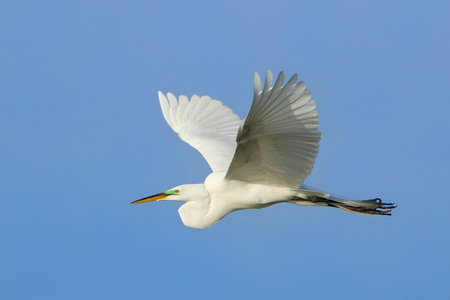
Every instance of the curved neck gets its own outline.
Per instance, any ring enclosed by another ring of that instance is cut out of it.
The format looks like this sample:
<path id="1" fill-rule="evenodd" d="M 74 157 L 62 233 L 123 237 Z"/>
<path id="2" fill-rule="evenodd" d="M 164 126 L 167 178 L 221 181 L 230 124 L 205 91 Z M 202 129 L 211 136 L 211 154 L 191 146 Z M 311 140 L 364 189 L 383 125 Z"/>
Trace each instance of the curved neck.
<path id="1" fill-rule="evenodd" d="M 211 201 L 211 197 L 205 188 L 204 184 L 194 184 L 189 186 L 188 192 L 182 200 L 187 202 L 179 208 L 178 212 L 184 224 L 189 227 L 201 229 L 215 224 L 228 214 L 233 211 L 222 205 L 223 203 Z"/>
<path id="2" fill-rule="evenodd" d="M 178 211 L 181 218 L 183 222 L 186 226 L 194 228 L 201 229 L 211 226 L 215 224 L 228 214 L 235 210 L 230 210 L 225 208 L 219 209 L 216 207 L 211 207 L 210 203 L 210 199 L 204 199 L 202 200 L 198 200 L 190 201 L 181 206 Z"/>

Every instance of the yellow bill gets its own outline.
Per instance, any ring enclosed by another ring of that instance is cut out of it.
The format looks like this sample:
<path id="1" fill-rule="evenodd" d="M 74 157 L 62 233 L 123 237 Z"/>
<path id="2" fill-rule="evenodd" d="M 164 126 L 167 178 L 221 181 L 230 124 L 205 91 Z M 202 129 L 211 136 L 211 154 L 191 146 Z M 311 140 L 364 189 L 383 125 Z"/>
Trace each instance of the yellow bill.
<path id="1" fill-rule="evenodd" d="M 132 204 L 136 204 L 148 202 L 161 200 L 166 198 L 168 196 L 165 192 L 151 196 L 140 199 L 133 202 L 130 203 Z"/>

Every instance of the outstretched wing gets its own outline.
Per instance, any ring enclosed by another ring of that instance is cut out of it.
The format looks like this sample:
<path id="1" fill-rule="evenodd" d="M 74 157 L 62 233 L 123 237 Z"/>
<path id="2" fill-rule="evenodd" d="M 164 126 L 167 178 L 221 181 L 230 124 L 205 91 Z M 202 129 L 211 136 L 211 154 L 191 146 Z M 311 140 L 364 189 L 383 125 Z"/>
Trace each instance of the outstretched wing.
<path id="1" fill-rule="evenodd" d="M 282 71 L 272 88 L 273 77 L 271 71 L 267 70 L 265 88 L 261 91 L 261 79 L 255 72 L 255 87 L 253 103 L 246 119 L 239 129 L 236 140 L 238 145 L 232 161 L 226 175 L 226 179 L 233 179 L 253 183 L 261 183 L 280 186 L 297 187 L 303 183 L 307 176 L 311 173 L 315 159 L 319 150 L 320 133 L 318 129 L 318 116 L 315 102 L 311 98 L 311 92 L 305 88 L 305 82 L 297 82 L 297 73 L 283 87 L 284 75 Z"/>
<path id="2" fill-rule="evenodd" d="M 178 102 L 174 95 L 170 93 L 166 96 L 160 92 L 158 92 L 162 112 L 166 121 L 182 140 L 198 150 L 205 157 L 213 172 L 222 171 L 226 171 L 229 166 L 236 148 L 236 137 L 239 126 L 242 121 L 231 109 L 225 106 L 219 100 L 213 100 L 207 96 L 200 97 L 197 95 L 192 95 L 190 102 L 185 95 L 180 96 Z"/>

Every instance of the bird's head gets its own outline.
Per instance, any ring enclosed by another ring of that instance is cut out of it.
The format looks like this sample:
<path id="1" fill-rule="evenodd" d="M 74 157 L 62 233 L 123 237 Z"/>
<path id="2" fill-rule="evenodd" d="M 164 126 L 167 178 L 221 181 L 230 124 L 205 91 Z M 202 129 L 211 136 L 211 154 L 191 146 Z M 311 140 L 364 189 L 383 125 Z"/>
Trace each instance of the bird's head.
<path id="1" fill-rule="evenodd" d="M 229 212 L 229 210 L 221 210 L 213 214 L 208 214 L 210 203 L 210 197 L 203 184 L 187 184 L 178 186 L 161 193 L 134 201 L 130 204 L 135 204 L 163 200 L 187 202 L 179 208 L 179 213 L 184 225 L 195 228 L 204 228 L 213 225 Z"/>

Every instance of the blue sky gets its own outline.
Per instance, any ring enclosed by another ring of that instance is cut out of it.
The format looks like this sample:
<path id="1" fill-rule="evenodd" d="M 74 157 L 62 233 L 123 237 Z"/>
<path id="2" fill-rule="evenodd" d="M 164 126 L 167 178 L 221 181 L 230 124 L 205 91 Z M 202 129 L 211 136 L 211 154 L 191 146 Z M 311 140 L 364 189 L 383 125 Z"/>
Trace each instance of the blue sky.
<path id="1" fill-rule="evenodd" d="M 324 299 L 443 299 L 449 297 L 449 204 L 447 182 L 449 178 L 450 10 L 449 1 L 229 1 L 3 1 L 0 5 L 0 157 L 0 299 Z M 198 152 L 180 140 L 163 119 L 157 98 L 157 90 L 190 96 L 195 93 L 219 99 L 244 118 L 252 101 L 254 70 L 262 75 L 268 67 L 275 73 L 284 70 L 288 78 L 296 72 L 307 85 L 317 103 L 322 134 L 321 148 L 313 172 L 304 183 L 355 199 L 379 198 L 399 204 L 392 217 L 362 217 L 334 209 L 283 205 L 233 213 L 211 228 L 199 231 L 183 226 L 177 212 L 180 203 L 162 202 L 130 206 L 131 201 L 186 183 L 201 183 L 211 170 Z"/>

